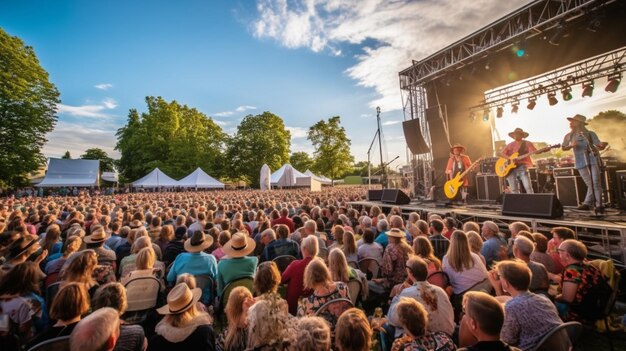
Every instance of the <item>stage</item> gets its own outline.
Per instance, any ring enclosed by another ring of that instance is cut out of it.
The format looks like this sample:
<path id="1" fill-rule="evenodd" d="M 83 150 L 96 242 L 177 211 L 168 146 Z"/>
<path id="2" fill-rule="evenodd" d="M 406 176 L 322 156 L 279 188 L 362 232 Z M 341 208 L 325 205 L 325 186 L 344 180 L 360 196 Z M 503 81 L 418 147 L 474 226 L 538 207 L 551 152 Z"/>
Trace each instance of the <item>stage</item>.
<path id="1" fill-rule="evenodd" d="M 585 243 L 589 249 L 589 255 L 594 258 L 611 258 L 620 269 L 626 269 L 626 213 L 609 207 L 603 217 L 594 217 L 592 211 L 581 211 L 565 208 L 563 218 L 548 219 L 525 216 L 502 215 L 502 206 L 494 202 L 478 201 L 473 201 L 465 205 L 449 205 L 442 202 L 411 200 L 410 204 L 402 205 L 372 201 L 359 201 L 349 203 L 354 206 L 368 209 L 375 205 L 379 207 L 386 213 L 394 206 L 398 206 L 406 217 L 410 212 L 418 212 L 422 219 L 433 213 L 437 214 L 443 217 L 451 217 L 461 223 L 472 221 L 480 223 L 487 220 L 493 221 L 499 225 L 502 232 L 508 233 L 508 224 L 515 221 L 522 221 L 528 224 L 534 232 L 540 232 L 551 238 L 550 229 L 559 226 L 569 227 L 575 231 L 578 239 Z"/>

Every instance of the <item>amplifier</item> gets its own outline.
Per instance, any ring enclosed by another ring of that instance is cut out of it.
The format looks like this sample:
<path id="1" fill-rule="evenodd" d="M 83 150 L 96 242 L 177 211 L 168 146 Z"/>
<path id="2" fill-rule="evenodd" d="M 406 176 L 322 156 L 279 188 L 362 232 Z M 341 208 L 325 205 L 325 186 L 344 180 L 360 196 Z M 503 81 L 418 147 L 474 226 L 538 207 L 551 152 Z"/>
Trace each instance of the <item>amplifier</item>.
<path id="1" fill-rule="evenodd" d="M 486 158 L 481 161 L 480 168 L 480 173 L 487 174 L 494 174 L 495 172 L 495 165 L 497 161 L 500 158 L 496 157 L 492 157 L 490 158 Z"/>
<path id="2" fill-rule="evenodd" d="M 556 177 L 555 175 L 556 187 L 556 193 L 559 200 L 564 207 L 575 207 L 583 202 L 586 194 L 587 188 L 580 176 L 562 176 Z"/>
<path id="3" fill-rule="evenodd" d="M 502 192 L 502 180 L 496 175 L 486 174 L 476 175 L 476 180 L 477 200 L 491 200 L 496 201 Z"/>
<path id="4" fill-rule="evenodd" d="M 573 167 L 568 167 L 564 168 L 555 168 L 553 171 L 553 176 L 556 178 L 560 177 L 564 177 L 579 176 L 578 170 Z"/>

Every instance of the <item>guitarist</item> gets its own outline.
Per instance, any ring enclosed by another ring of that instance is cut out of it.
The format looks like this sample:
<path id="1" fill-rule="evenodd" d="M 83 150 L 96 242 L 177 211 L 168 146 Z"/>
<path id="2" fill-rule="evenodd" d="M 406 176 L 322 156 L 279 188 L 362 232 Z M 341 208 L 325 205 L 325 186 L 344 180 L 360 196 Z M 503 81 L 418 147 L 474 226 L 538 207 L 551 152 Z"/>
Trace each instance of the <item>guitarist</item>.
<path id="1" fill-rule="evenodd" d="M 464 146 L 457 143 L 452 146 L 450 150 L 451 155 L 448 161 L 445 173 L 446 173 L 448 180 L 452 179 L 458 174 L 463 172 L 470 167 L 472 163 L 469 157 L 464 154 L 466 150 Z M 461 193 L 462 201 L 466 203 L 467 188 L 469 184 L 467 177 L 466 177 L 463 183 L 463 187 L 460 189 Z"/>
<path id="2" fill-rule="evenodd" d="M 520 193 L 517 180 L 519 178 L 523 185 L 527 193 L 533 193 L 533 189 L 529 178 L 527 169 L 533 166 L 532 159 L 528 156 L 523 158 L 515 160 L 517 166 L 510 171 L 506 178 L 510 188 L 510 193 Z M 501 157 L 508 158 L 513 154 L 517 152 L 521 155 L 536 151 L 536 148 L 533 143 L 524 139 L 530 134 L 517 127 L 514 131 L 508 134 L 514 141 L 508 144 L 501 152 Z"/>

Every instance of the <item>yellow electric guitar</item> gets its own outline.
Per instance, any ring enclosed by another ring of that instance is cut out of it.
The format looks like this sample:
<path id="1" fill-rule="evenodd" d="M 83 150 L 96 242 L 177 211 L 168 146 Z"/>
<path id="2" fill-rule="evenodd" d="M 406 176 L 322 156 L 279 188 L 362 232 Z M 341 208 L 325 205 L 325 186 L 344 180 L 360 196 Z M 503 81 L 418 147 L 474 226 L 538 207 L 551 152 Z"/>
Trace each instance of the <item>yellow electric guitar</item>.
<path id="1" fill-rule="evenodd" d="M 517 167 L 516 160 L 522 159 L 531 155 L 545 152 L 551 149 L 561 147 L 561 144 L 555 144 L 550 146 L 531 152 L 521 155 L 517 152 L 513 154 L 507 158 L 502 157 L 498 159 L 495 165 L 495 173 L 500 177 L 506 177 L 512 169 Z"/>
<path id="2" fill-rule="evenodd" d="M 482 158 L 477 160 L 473 163 L 464 171 L 458 174 L 453 178 L 447 181 L 444 185 L 444 192 L 447 198 L 451 199 L 455 198 L 458 193 L 459 189 L 463 186 L 465 176 L 482 160 Z"/>

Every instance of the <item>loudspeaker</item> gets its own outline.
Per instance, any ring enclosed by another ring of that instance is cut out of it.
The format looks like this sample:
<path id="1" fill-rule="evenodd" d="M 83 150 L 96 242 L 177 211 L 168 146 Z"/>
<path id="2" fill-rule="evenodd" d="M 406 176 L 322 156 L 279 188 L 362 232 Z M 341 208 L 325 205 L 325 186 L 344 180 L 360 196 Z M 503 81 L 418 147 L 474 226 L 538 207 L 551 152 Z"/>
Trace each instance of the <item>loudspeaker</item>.
<path id="1" fill-rule="evenodd" d="M 516 194 L 506 193 L 503 197 L 502 215 L 517 216 L 525 216 L 543 218 L 557 218 L 563 216 L 563 207 L 554 193 L 525 194 Z"/>
<path id="2" fill-rule="evenodd" d="M 403 122 L 403 130 L 405 138 L 407 145 L 412 153 L 416 155 L 419 154 L 429 153 L 430 149 L 426 143 L 421 132 L 420 123 L 419 119 L 415 118 L 415 119 L 408 120 Z"/>
<path id="3" fill-rule="evenodd" d="M 556 187 L 556 194 L 558 198 L 563 206 L 571 207 L 575 207 L 583 202 L 586 194 L 587 188 L 584 182 L 580 176 L 566 176 L 564 177 L 555 177 Z"/>
<path id="4" fill-rule="evenodd" d="M 476 176 L 476 180 L 477 200 L 497 200 L 502 192 L 502 186 L 501 179 L 497 175 L 493 174 L 484 174 Z"/>
<path id="5" fill-rule="evenodd" d="M 401 205 L 410 204 L 410 197 L 401 190 L 399 189 L 383 189 L 382 192 L 382 196 L 381 201 L 384 203 L 389 203 Z"/>
<path id="6" fill-rule="evenodd" d="M 384 190 L 368 190 L 367 196 L 367 200 L 370 201 L 380 201 L 382 197 L 383 191 Z"/>
<path id="7" fill-rule="evenodd" d="M 626 210 L 626 170 L 615 171 L 616 177 L 616 182 L 617 204 L 620 209 Z"/>
<path id="8" fill-rule="evenodd" d="M 425 112 L 428 124 L 433 157 L 432 163 L 432 167 L 435 172 L 435 176 L 433 179 L 434 185 L 443 186 L 446 179 L 444 174 L 450 153 L 450 144 L 448 136 L 446 105 L 438 105 L 427 108 Z"/>

